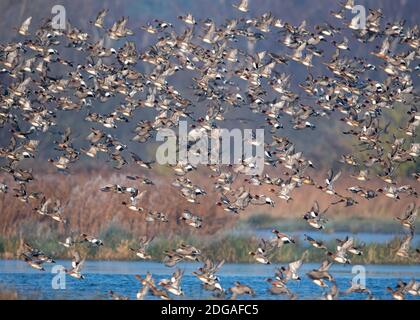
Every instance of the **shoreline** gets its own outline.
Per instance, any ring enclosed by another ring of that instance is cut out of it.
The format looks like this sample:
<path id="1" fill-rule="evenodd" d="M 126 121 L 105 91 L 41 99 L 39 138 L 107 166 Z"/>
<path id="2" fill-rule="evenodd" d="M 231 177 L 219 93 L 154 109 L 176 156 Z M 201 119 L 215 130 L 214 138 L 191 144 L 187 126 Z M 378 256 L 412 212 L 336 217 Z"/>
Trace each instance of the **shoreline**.
<path id="1" fill-rule="evenodd" d="M 127 263 L 155 263 L 160 264 L 164 267 L 169 271 L 177 269 L 173 267 L 166 267 L 162 261 L 153 259 L 147 260 L 135 259 L 127 258 L 129 259 L 112 258 L 108 259 L 94 258 L 90 258 L 85 261 L 86 263 L 93 262 L 100 263 L 98 262 Z M 391 262 L 369 263 L 357 263 L 367 266 L 414 266 L 419 264 L 419 262 L 408 262 L 404 263 L 400 262 Z M 241 262 L 227 262 L 224 264 L 237 265 L 252 265 L 259 266 L 263 265 L 257 262 Z M 269 264 L 268 266 L 286 265 L 292 261 L 277 261 Z M 19 259 L 15 257 L 11 258 L 6 258 L 0 257 L 0 261 L 13 261 L 20 262 L 24 263 L 24 261 Z M 194 265 L 200 266 L 203 262 L 184 261 L 183 264 Z M 305 261 L 304 264 L 313 264 L 317 265 L 321 263 L 320 259 L 319 261 Z M 71 258 L 58 258 L 57 261 L 71 262 Z M 346 264 L 350 266 L 356 265 L 356 263 Z M 335 265 L 343 266 L 340 264 L 335 262 Z M 0 267 L 0 274 L 3 273 Z M 53 266 L 55 264 L 50 264 Z"/>
<path id="2" fill-rule="evenodd" d="M 175 250 L 181 243 L 190 244 L 201 250 L 201 257 L 219 261 L 224 259 L 226 263 L 252 263 L 256 261 L 248 253 L 259 247 L 260 238 L 253 236 L 227 235 L 225 234 L 209 241 L 193 237 L 155 238 L 147 250 L 153 259 L 146 261 L 162 262 L 165 250 Z M 394 255 L 401 242 L 401 238 L 397 236 L 387 243 L 369 243 L 364 247 L 362 256 L 353 256 L 349 254 L 352 264 L 395 264 L 408 265 L 420 263 L 420 254 L 415 251 L 419 242 L 415 241 L 411 249 L 411 258 L 402 258 Z M 104 239 L 105 246 L 96 248 L 82 244 L 75 245 L 77 249 L 87 260 L 102 261 L 142 261 L 129 250 L 130 246 L 136 248 L 136 241 L 132 239 Z M 288 263 L 299 259 L 307 249 L 308 253 L 305 261 L 319 263 L 327 258 L 325 250 L 314 248 L 301 239 L 297 239 L 296 244 L 287 244 L 279 248 L 274 249 L 268 256 L 271 263 Z M 54 238 L 45 241 L 25 239 L 26 241 L 39 248 L 54 259 L 71 259 L 71 250 L 65 248 L 58 244 L 58 240 Z M 0 259 L 7 260 L 19 259 L 19 254 L 21 250 L 22 239 L 2 239 L 0 247 Z M 329 251 L 335 251 L 336 240 L 324 241 Z"/>

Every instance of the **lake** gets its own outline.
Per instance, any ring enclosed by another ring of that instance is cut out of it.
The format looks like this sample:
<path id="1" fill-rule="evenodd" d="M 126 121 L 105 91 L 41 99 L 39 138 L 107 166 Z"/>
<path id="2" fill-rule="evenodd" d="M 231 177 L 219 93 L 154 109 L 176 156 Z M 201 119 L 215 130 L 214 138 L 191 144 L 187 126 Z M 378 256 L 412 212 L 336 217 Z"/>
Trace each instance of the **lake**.
<path id="1" fill-rule="evenodd" d="M 329 242 L 330 241 L 334 241 L 338 239 L 344 240 L 347 236 L 352 237 L 359 243 L 362 242 L 367 244 L 374 243 L 386 243 L 391 241 L 397 237 L 403 237 L 399 234 L 393 233 L 379 233 L 365 232 L 337 231 L 329 233 L 327 232 L 316 230 L 294 230 L 296 231 L 284 232 L 293 238 L 303 241 L 305 234 L 319 241 Z M 258 237 L 267 239 L 273 237 L 272 229 L 257 229 L 252 233 Z"/>
<path id="2" fill-rule="evenodd" d="M 153 274 L 155 281 L 169 277 L 176 268 L 169 268 L 158 262 L 108 261 L 86 261 L 83 271 L 86 278 L 81 281 L 68 276 L 66 278 L 66 289 L 53 289 L 51 284 L 53 277 L 57 275 L 50 272 L 53 265 L 62 265 L 69 268 L 71 261 L 58 260 L 56 264 L 45 264 L 46 271 L 42 272 L 30 268 L 25 262 L 17 260 L 0 260 L 0 287 L 14 289 L 20 294 L 31 299 L 109 299 L 109 290 L 128 297 L 133 300 L 139 288 L 139 282 L 135 279 L 134 274 L 145 275 L 148 270 Z M 286 297 L 271 295 L 267 290 L 269 286 L 265 279 L 274 276 L 275 269 L 282 265 L 242 264 L 225 264 L 218 273 L 224 290 L 228 288 L 236 281 L 249 285 L 255 290 L 257 299 L 283 299 Z M 395 287 L 398 280 L 408 281 L 413 278 L 420 280 L 420 265 L 366 265 L 366 285 L 372 292 L 375 299 L 392 299 L 391 294 L 385 290 L 387 286 Z M 318 268 L 320 264 L 308 263 L 303 265 L 299 272 L 302 280 L 289 282 L 288 287 L 301 299 L 320 299 L 325 290 L 315 285 L 305 274 L 311 269 Z M 182 281 L 182 288 L 185 294 L 184 299 L 212 299 L 211 293 L 202 288 L 198 279 L 190 273 L 200 267 L 200 263 L 178 263 L 178 267 L 185 271 Z M 353 277 L 352 266 L 334 264 L 330 270 L 332 275 L 336 278 L 338 286 L 341 292 L 348 288 Z M 367 294 L 357 293 L 347 295 L 340 295 L 340 299 L 365 299 Z M 407 294 L 406 299 L 420 299 Z M 242 296 L 239 299 L 250 299 L 254 297 Z M 157 299 L 149 294 L 146 299 Z"/>

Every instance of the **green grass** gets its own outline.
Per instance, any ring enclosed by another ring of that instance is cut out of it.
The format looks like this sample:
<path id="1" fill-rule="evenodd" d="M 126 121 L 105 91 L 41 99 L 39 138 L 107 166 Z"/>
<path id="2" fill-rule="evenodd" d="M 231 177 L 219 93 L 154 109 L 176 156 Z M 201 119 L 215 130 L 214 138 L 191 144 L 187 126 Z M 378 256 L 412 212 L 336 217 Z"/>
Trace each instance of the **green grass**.
<path id="1" fill-rule="evenodd" d="M 253 236 L 224 233 L 214 237 L 175 236 L 170 238 L 156 238 L 150 244 L 148 251 L 154 261 L 162 261 L 165 250 L 174 250 L 182 243 L 190 244 L 195 246 L 202 251 L 202 255 L 217 260 L 225 259 L 229 263 L 251 263 L 256 261 L 248 253 L 258 248 L 260 239 Z M 104 247 L 96 248 L 79 245 L 78 250 L 89 259 L 106 260 L 137 260 L 137 258 L 128 248 L 137 246 L 134 240 L 126 238 L 126 232 L 120 232 L 104 238 Z M 396 256 L 395 252 L 399 246 L 401 240 L 397 237 L 389 243 L 384 244 L 372 243 L 367 245 L 362 256 L 351 257 L 352 263 L 369 264 L 411 264 L 420 262 L 420 254 L 413 259 L 404 259 Z M 287 263 L 299 259 L 305 250 L 309 251 L 305 262 L 319 262 L 326 258 L 325 251 L 311 247 L 301 240 L 293 244 L 289 244 L 277 249 L 273 250 L 269 257 L 272 263 Z M 46 253 L 52 255 L 55 259 L 71 257 L 71 251 L 58 244 L 57 239 L 42 240 L 38 239 L 26 239 L 32 244 L 41 249 Z M 16 238 L 0 238 L 0 258 L 7 259 L 17 258 L 21 241 Z M 336 245 L 334 241 L 326 242 L 328 248 L 333 251 Z"/>

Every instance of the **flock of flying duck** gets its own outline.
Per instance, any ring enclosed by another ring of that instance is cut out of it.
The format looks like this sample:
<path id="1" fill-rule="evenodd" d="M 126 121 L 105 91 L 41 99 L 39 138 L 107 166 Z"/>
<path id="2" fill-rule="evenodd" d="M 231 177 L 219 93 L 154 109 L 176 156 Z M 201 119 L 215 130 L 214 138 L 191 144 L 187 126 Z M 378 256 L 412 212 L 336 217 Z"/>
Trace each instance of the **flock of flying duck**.
<path id="1" fill-rule="evenodd" d="M 31 16 L 17 29 L 18 41 L 2 44 L 0 56 L 1 73 L 11 84 L 2 84 L 0 119 L 1 128 L 8 128 L 11 136 L 9 144 L 0 149 L 0 156 L 5 163 L 0 169 L 12 176 L 18 187 L 13 188 L 17 200 L 27 203 L 35 202 L 34 212 L 63 224 L 67 223 L 65 208 L 58 199 L 47 198 L 42 192 L 28 191 L 27 187 L 34 178 L 32 171 L 20 167 L 21 160 L 35 158 L 39 140 L 57 126 L 56 111 L 79 112 L 86 110 L 85 120 L 91 123 L 91 132 L 86 137 L 88 147 L 75 147 L 71 129 L 65 127 L 54 142 L 58 157 L 49 161 L 60 171 L 68 172 L 72 164 L 82 157 L 96 158 L 99 153 L 107 155 L 114 168 L 119 169 L 129 164 L 129 159 L 145 170 L 151 170 L 155 164 L 128 150 L 126 145 L 112 134 L 112 130 L 129 122 L 135 113 L 150 108 L 155 112 L 155 120 L 139 120 L 130 140 L 140 143 L 148 142 L 158 130 L 177 126 L 180 119 L 187 118 L 194 123 L 194 127 L 204 131 L 217 127 L 229 112 L 246 109 L 263 117 L 266 129 L 270 129 L 270 142 L 265 143 L 265 164 L 277 168 L 282 167 L 287 171 L 280 177 L 260 176 L 244 177 L 240 187 L 234 188 L 233 183 L 246 168 L 254 165 L 250 159 L 243 159 L 241 164 L 232 166 L 210 165 L 216 192 L 220 193 L 219 206 L 228 212 L 239 213 L 251 205 L 276 206 L 271 196 L 247 192 L 247 183 L 254 186 L 269 185 L 274 196 L 287 202 L 293 201 L 292 192 L 303 185 L 311 185 L 331 196 L 331 205 L 354 206 L 361 200 L 385 196 L 395 200 L 417 198 L 417 192 L 412 185 L 400 185 L 395 172 L 402 164 L 415 162 L 420 153 L 420 143 L 416 142 L 416 129 L 419 125 L 418 96 L 415 92 L 412 77 L 419 76 L 419 66 L 413 63 L 420 58 L 419 26 L 407 27 L 403 21 L 383 23 L 382 11 L 369 9 L 365 28 L 359 29 L 357 18 L 346 19 L 355 4 L 350 0 L 330 14 L 338 20 L 339 27 L 325 23 L 310 27 L 304 21 L 297 26 L 266 13 L 258 17 L 233 19 L 219 26 L 211 19 L 197 21 L 191 14 L 178 17 L 186 25 L 181 33 L 170 23 L 156 19 L 139 30 L 156 36 L 156 42 L 140 54 L 130 37 L 135 33 L 125 16 L 108 27 L 104 24 L 108 10 L 102 10 L 91 24 L 104 38 L 93 43 L 89 34 L 68 24 L 66 30 L 57 30 L 48 19 L 37 29 L 31 27 Z M 349 196 L 338 193 L 333 186 L 342 173 L 329 170 L 324 184 L 318 185 L 307 172 L 315 167 L 286 136 L 278 134 L 287 120 L 295 130 L 314 130 L 316 126 L 313 119 L 340 113 L 348 129 L 342 134 L 354 136 L 358 141 L 356 153 L 342 156 L 341 163 L 357 173 L 350 175 L 359 182 L 380 178 L 384 187 L 374 190 L 358 185 L 348 187 Z M 339 295 L 357 292 L 373 297 L 369 289 L 353 284 L 345 292 L 340 292 L 329 269 L 333 263 L 351 263 L 350 256 L 363 254 L 363 244 L 357 245 L 353 237 L 338 241 L 334 251 L 321 242 L 306 235 L 305 240 L 316 250 L 324 250 L 326 255 L 320 267 L 307 273 L 307 277 L 316 285 L 330 289 L 324 294 L 324 299 L 337 299 Z M 239 282 L 227 290 L 223 290 L 217 273 L 225 261 L 215 262 L 202 256 L 199 248 L 183 243 L 178 248 L 165 252 L 164 265 L 173 267 L 181 261 L 199 261 L 204 264 L 194 274 L 205 289 L 222 298 L 256 294 L 252 288 Z M 141 192 L 136 186 L 106 185 L 100 191 L 117 193 L 126 199 L 121 203 L 141 216 L 149 223 L 165 223 L 171 215 L 141 207 L 141 201 L 153 181 L 143 176 L 127 176 L 128 180 L 137 182 L 146 188 Z M 183 294 L 181 283 L 184 271 L 177 269 L 170 278 L 155 282 L 152 275 L 136 276 L 142 286 L 136 297 L 141 300 L 149 293 L 165 300 Z M 173 186 L 190 203 L 200 203 L 199 199 L 207 195 L 206 191 L 187 177 L 188 173 L 197 169 L 193 164 L 180 162 L 172 167 L 176 176 Z M 300 281 L 299 271 L 307 252 L 300 259 L 278 269 L 272 279 L 268 279 L 270 292 L 292 298 L 298 296 L 288 288 L 289 281 Z M 72 266 L 64 271 L 76 279 L 83 279 L 82 268 L 84 260 L 75 248 L 81 245 L 99 247 L 105 244 L 90 234 L 68 235 L 61 244 L 73 252 Z M 410 244 L 415 234 L 416 202 L 410 201 L 405 213 L 398 219 L 405 231 L 404 239 L 395 254 L 405 259 L 418 258 L 419 250 L 410 250 Z M 274 229 L 274 238 L 267 240 L 262 239 L 259 247 L 250 253 L 258 263 L 269 264 L 271 253 L 285 245 L 292 245 L 296 240 Z M 43 264 L 55 262 L 52 258 L 26 242 L 21 256 L 32 268 L 44 270 Z M 270 35 L 277 37 L 279 51 L 248 53 L 234 46 L 242 40 L 255 45 Z M 278 71 L 285 65 L 300 64 L 307 67 L 308 76 L 299 86 L 305 93 L 296 93 L 291 88 L 291 75 Z M 187 98 L 170 83 L 170 77 L 179 72 L 195 74 L 191 89 L 197 101 Z M 377 51 L 368 52 L 371 59 L 349 56 L 350 48 L 346 32 L 363 45 L 378 42 Z M 326 212 L 315 202 L 303 218 L 315 229 L 324 229 L 327 221 Z M 409 120 L 387 139 L 390 124 L 383 115 L 385 110 L 398 108 Z M 387 288 L 395 299 L 404 299 L 406 294 L 419 295 L 419 282 L 413 280 L 408 283 L 400 281 L 395 289 Z M 111 113 L 103 114 L 90 111 L 94 107 L 115 97 L 122 101 Z M 179 220 L 192 228 L 202 228 L 202 218 L 186 209 Z M 143 237 L 132 251 L 139 259 L 150 259 L 147 248 L 153 238 Z M 77 64 L 67 60 L 62 52 L 72 50 L 86 58 L 86 63 Z M 205 104 L 206 115 L 195 118 L 193 104 Z M 242 13 L 248 13 L 248 0 L 233 5 Z M 110 39 L 125 42 L 118 48 L 104 46 Z M 314 76 L 311 70 L 315 66 L 326 69 L 325 75 Z M 136 64 L 149 65 L 150 72 L 138 72 Z M 7 193 L 10 187 L 2 182 L 0 192 Z M 126 299 L 114 292 L 110 292 L 112 299 Z M 334 52 L 329 59 L 325 50 L 332 47 Z M 420 172 L 412 174 L 414 181 L 420 181 Z M 54 69 L 60 70 L 61 77 L 52 76 Z M 373 178 L 371 172 L 379 173 Z"/>

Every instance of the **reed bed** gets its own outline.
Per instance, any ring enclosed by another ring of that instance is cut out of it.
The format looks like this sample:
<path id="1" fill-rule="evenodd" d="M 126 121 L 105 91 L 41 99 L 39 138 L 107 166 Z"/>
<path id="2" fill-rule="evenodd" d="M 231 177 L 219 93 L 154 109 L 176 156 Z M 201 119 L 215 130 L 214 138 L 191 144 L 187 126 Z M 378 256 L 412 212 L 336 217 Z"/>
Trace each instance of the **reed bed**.
<path id="1" fill-rule="evenodd" d="M 20 298 L 16 290 L 13 290 L 8 288 L 0 287 L 0 300 L 17 300 Z"/>
<path id="2" fill-rule="evenodd" d="M 48 198 L 59 199 L 64 208 L 64 215 L 68 223 L 63 225 L 37 214 L 33 208 L 39 205 L 39 200 L 30 200 L 29 204 L 16 200 L 13 189 L 18 186 L 6 175 L 0 173 L 0 180 L 8 184 L 11 190 L 6 194 L 0 194 L 0 257 L 6 259 L 16 258 L 24 240 L 38 246 L 55 257 L 70 257 L 69 253 L 57 241 L 64 241 L 66 236 L 86 233 L 101 238 L 106 245 L 98 250 L 91 249 L 85 252 L 91 259 L 135 259 L 127 248 L 136 246 L 136 241 L 142 236 L 155 237 L 150 249 L 155 260 L 162 260 L 164 250 L 173 249 L 175 243 L 186 242 L 196 245 L 207 256 L 225 259 L 230 262 L 252 262 L 248 252 L 256 249 L 259 239 L 240 233 L 232 234 L 231 229 L 271 228 L 275 227 L 282 231 L 298 230 L 307 227 L 302 218 L 303 214 L 310 208 L 315 200 L 319 202 L 322 210 L 331 204 L 332 198 L 323 194 L 312 186 L 304 186 L 292 193 L 293 201 L 287 202 L 277 198 L 270 190 L 271 186 L 264 187 L 259 191 L 271 196 L 276 202 L 275 207 L 263 206 L 252 206 L 238 215 L 224 211 L 216 205 L 219 195 L 213 189 L 210 170 L 204 169 L 189 174 L 189 178 L 196 184 L 205 189 L 208 194 L 200 199 L 200 205 L 188 203 L 171 184 L 174 180 L 171 170 L 163 167 L 152 172 L 140 171 L 139 167 L 128 167 L 120 171 L 111 171 L 107 168 L 76 168 L 68 176 L 52 170 L 36 170 L 35 180 L 28 187 L 28 192 L 42 192 Z M 327 213 L 329 221 L 325 232 L 345 231 L 386 232 L 399 232 L 401 226 L 392 219 L 402 214 L 408 202 L 403 195 L 402 201 L 394 201 L 381 196 L 372 200 L 357 198 L 361 205 L 346 208 L 341 205 L 331 206 Z M 148 223 L 144 221 L 144 214 L 128 210 L 121 202 L 129 200 L 127 195 L 100 192 L 100 188 L 109 184 L 117 184 L 137 187 L 141 190 L 149 190 L 139 204 L 147 210 L 161 211 L 168 215 L 169 223 Z M 385 244 L 372 244 L 367 247 L 365 256 L 355 259 L 368 263 L 408 263 L 395 257 Z M 273 262 L 294 260 L 303 252 L 304 246 L 287 246 L 277 251 L 273 258 Z M 184 209 L 188 209 L 203 218 L 203 229 L 194 229 L 183 224 L 179 218 Z M 344 174 L 335 186 L 339 193 L 345 193 L 345 188 L 358 183 Z M 139 182 L 128 180 L 127 175 L 147 176 L 156 183 L 152 186 L 143 186 Z M 312 251 L 307 259 L 317 261 L 323 257 Z M 378 188 L 380 184 L 374 181 L 367 182 L 368 188 Z M 323 182 L 323 176 L 314 176 L 315 181 Z M 236 181 L 233 188 L 243 185 L 243 181 Z M 255 187 L 245 184 L 252 194 Z M 273 172 L 266 173 L 275 176 Z"/>
<path id="3" fill-rule="evenodd" d="M 212 184 L 212 180 L 208 178 L 211 172 L 205 169 L 193 173 L 189 175 L 192 182 L 204 188 L 208 194 L 199 199 L 200 205 L 188 203 L 180 194 L 179 190 L 170 185 L 176 179 L 171 175 L 172 171 L 158 170 L 153 173 L 139 171 L 135 166 L 121 171 L 111 171 L 106 168 L 100 169 L 77 169 L 68 176 L 51 170 L 35 173 L 35 181 L 28 185 L 28 192 L 43 192 L 47 198 L 59 199 L 64 207 L 64 215 L 68 221 L 65 227 L 38 215 L 32 209 L 39 204 L 35 199 L 25 203 L 16 200 L 13 189 L 6 194 L 0 194 L 0 235 L 5 236 L 19 235 L 24 238 L 25 234 L 47 237 L 52 230 L 60 235 L 67 235 L 72 232 L 83 232 L 91 234 L 97 234 L 105 230 L 111 224 L 117 225 L 135 236 L 164 234 L 168 235 L 189 232 L 188 228 L 183 228 L 178 219 L 185 208 L 190 210 L 203 218 L 203 227 L 200 231 L 201 234 L 213 234 L 223 229 L 229 229 L 238 222 L 253 221 L 255 225 L 261 224 L 263 219 L 267 223 L 287 221 L 294 219 L 299 220 L 317 199 L 322 210 L 331 204 L 333 198 L 311 186 L 304 186 L 292 192 L 293 201 L 287 202 L 277 198 L 270 190 L 272 186 L 255 187 L 245 184 L 251 193 L 256 192 L 271 196 L 276 203 L 274 208 L 267 206 L 251 206 L 238 215 L 223 211 L 217 204 L 219 197 Z M 347 225 L 351 228 L 357 219 L 389 220 L 402 214 L 410 199 L 406 199 L 403 195 L 401 201 L 395 201 L 382 196 L 369 200 L 353 195 L 361 203 L 353 207 L 345 207 L 341 204 L 331 206 L 327 213 L 330 221 L 350 221 Z M 115 184 L 138 187 L 140 191 L 149 190 L 139 204 L 147 210 L 162 211 L 168 215 L 169 222 L 165 224 L 146 224 L 142 215 L 129 210 L 121 203 L 128 200 L 128 196 L 101 192 L 100 188 L 109 184 Z M 354 179 L 343 177 L 336 185 L 337 192 L 347 194 L 345 188 L 358 183 Z M 136 181 L 127 180 L 126 175 L 135 175 L 146 176 L 155 182 L 155 186 L 145 186 Z M 8 184 L 11 189 L 18 187 L 6 174 L 0 174 L 0 180 Z M 376 181 L 366 183 L 367 187 L 374 189 L 382 185 Z M 233 186 L 235 189 L 244 183 L 238 180 Z M 313 178 L 320 183 L 324 178 L 319 176 Z M 417 184 L 410 180 L 411 185 L 418 188 Z M 376 226 L 380 230 L 381 224 L 377 222 Z"/>

